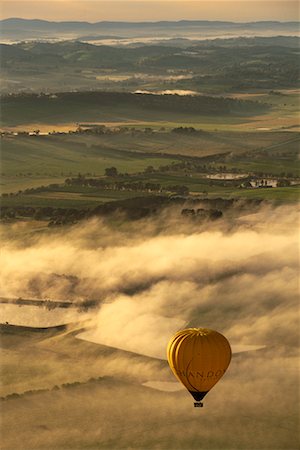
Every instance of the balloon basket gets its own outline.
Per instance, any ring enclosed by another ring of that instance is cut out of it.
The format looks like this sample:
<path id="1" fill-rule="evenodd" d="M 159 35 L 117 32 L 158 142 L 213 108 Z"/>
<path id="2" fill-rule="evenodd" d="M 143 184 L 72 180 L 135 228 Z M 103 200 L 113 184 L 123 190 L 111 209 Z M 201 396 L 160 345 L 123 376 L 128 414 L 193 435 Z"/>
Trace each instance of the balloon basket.
<path id="1" fill-rule="evenodd" d="M 203 403 L 201 402 L 194 402 L 194 407 L 196 408 L 203 407 Z"/>

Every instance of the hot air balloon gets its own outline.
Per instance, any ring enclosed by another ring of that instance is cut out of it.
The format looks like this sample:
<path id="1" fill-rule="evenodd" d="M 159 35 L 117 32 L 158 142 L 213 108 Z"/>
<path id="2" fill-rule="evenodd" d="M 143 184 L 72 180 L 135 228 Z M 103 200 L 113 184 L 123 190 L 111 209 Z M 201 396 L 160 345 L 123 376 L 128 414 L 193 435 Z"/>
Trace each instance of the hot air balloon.
<path id="1" fill-rule="evenodd" d="M 179 331 L 173 336 L 169 342 L 167 352 L 168 361 L 171 369 L 176 377 L 187 389 L 197 402 L 193 403 L 195 407 L 203 407 L 201 401 L 214 385 L 221 379 L 229 365 L 232 353 L 230 345 L 226 338 L 218 332 L 210 329 L 202 328 L 190 328 Z"/>

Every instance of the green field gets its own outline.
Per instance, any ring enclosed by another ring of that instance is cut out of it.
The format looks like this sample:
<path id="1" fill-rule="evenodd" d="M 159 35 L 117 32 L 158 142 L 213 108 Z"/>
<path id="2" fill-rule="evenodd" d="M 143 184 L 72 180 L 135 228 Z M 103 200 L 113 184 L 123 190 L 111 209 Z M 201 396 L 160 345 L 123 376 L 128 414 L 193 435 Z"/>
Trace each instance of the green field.
<path id="1" fill-rule="evenodd" d="M 202 97 L 197 100 L 179 97 L 161 98 L 157 96 L 134 96 L 130 94 L 106 93 L 77 93 L 61 94 L 56 97 L 28 95 L 5 97 L 3 115 L 6 124 L 14 125 L 19 124 L 17 131 L 38 129 L 36 125 L 41 125 L 41 131 L 50 131 L 63 125 L 64 133 L 37 136 L 4 134 L 1 139 L 2 154 L 1 165 L 1 193 L 20 193 L 2 198 L 2 206 L 29 207 L 93 208 L 98 203 L 108 202 L 148 194 L 127 189 L 120 191 L 112 189 L 86 189 L 82 186 L 76 191 L 62 186 L 66 177 L 76 177 L 79 172 L 88 177 L 103 177 L 107 167 L 116 167 L 119 173 L 130 175 L 130 182 L 138 181 L 159 183 L 164 191 L 162 195 L 169 195 L 169 185 L 186 185 L 192 194 L 211 197 L 264 199 L 287 202 L 299 200 L 298 188 L 294 186 L 268 189 L 240 189 L 237 183 L 208 180 L 195 169 L 163 172 L 159 168 L 181 162 L 208 166 L 217 172 L 221 166 L 225 166 L 227 171 L 242 172 L 250 176 L 287 177 L 297 183 L 300 172 L 298 155 L 299 145 L 299 134 L 296 126 L 297 94 L 291 91 L 280 93 L 240 94 L 236 100 Z M 68 128 L 74 130 L 79 125 L 100 123 L 108 125 L 101 134 L 94 132 L 67 133 Z M 53 184 L 58 184 L 57 188 L 39 192 L 21 193 L 26 189 Z M 195 128 L 193 132 L 173 130 L 188 125 Z M 151 165 L 156 172 L 145 174 L 144 170 Z M 220 108 L 218 115 L 211 112 L 218 104 Z M 205 103 L 208 108 L 207 114 L 202 114 Z M 227 115 L 222 109 L 233 108 Z M 264 113 L 259 115 L 253 112 L 264 109 Z M 269 104 L 271 109 L 266 109 L 264 104 Z M 245 114 L 247 105 L 251 109 Z M 124 180 L 119 176 L 117 181 Z"/>
<path id="2" fill-rule="evenodd" d="M 180 134 L 172 132 L 160 131 L 150 133 L 129 131 L 123 133 L 117 132 L 113 134 L 95 135 L 69 134 L 42 136 L 5 136 L 1 138 L 2 160 L 1 172 L 3 176 L 14 177 L 42 177 L 46 179 L 59 178 L 72 174 L 83 173 L 91 173 L 102 176 L 105 168 L 114 165 L 121 172 L 133 173 L 142 170 L 149 165 L 156 167 L 168 164 L 173 160 L 178 159 L 178 155 L 199 157 L 199 158 L 217 154 L 226 154 L 226 163 L 233 165 L 244 163 L 262 164 L 262 160 L 268 158 L 267 163 L 276 166 L 276 171 L 280 165 L 284 165 L 289 171 L 296 164 L 299 139 L 299 134 L 295 132 L 228 132 L 192 133 Z M 242 155 L 241 162 L 236 156 Z M 272 161 L 275 156 L 276 160 Z"/>
<path id="3" fill-rule="evenodd" d="M 34 195 L 20 195 L 1 199 L 1 206 L 18 207 L 47 207 L 47 206 L 55 208 L 75 208 L 79 209 L 94 208 L 100 203 L 136 197 L 137 193 L 130 191 L 115 191 L 113 190 L 109 191 L 105 190 L 89 193 L 91 194 L 83 193 L 79 193 L 75 194 L 71 192 L 64 192 L 58 189 L 57 192 L 46 193 Z"/>
<path id="4" fill-rule="evenodd" d="M 239 183 L 234 183 L 224 180 L 212 181 L 192 169 L 188 170 L 162 172 L 159 167 L 172 167 L 173 163 L 183 163 L 202 166 L 207 165 L 219 173 L 219 167 L 225 165 L 228 170 L 261 175 L 299 177 L 300 171 L 298 156 L 299 137 L 297 132 L 242 132 L 186 133 L 180 134 L 168 131 L 149 132 L 129 130 L 130 131 L 108 133 L 103 135 L 63 134 L 43 136 L 2 136 L 2 172 L 1 187 L 2 193 L 16 193 L 25 189 L 54 184 L 58 185 L 42 192 L 31 192 L 2 198 L 2 205 L 14 207 L 22 206 L 42 207 L 47 206 L 67 208 L 92 208 L 98 203 L 134 197 L 140 194 L 127 189 L 121 191 L 94 187 L 74 186 L 62 186 L 66 177 L 76 177 L 79 172 L 88 177 L 103 177 L 107 167 L 116 167 L 119 173 L 129 173 L 129 178 L 118 176 L 117 181 L 142 182 L 159 183 L 168 195 L 169 185 L 186 185 L 192 193 L 213 197 L 232 197 L 261 198 L 288 201 L 297 201 L 299 193 L 296 187 L 248 190 L 238 188 Z M 148 166 L 154 167 L 154 173 L 144 173 Z"/>
<path id="5" fill-rule="evenodd" d="M 43 137 L 19 137 L 2 138 L 1 191 L 5 193 L 14 192 L 28 188 L 55 183 L 59 183 L 68 176 L 75 176 L 79 173 L 103 176 L 107 167 L 115 166 L 119 172 L 135 173 L 143 170 L 150 165 L 157 169 L 160 165 L 170 164 L 177 159 L 170 155 L 166 156 L 157 154 L 150 155 L 118 149 L 121 142 L 120 138 L 109 147 L 108 143 L 99 141 L 97 146 L 88 145 L 80 139 L 78 143 L 75 137 L 69 140 L 55 136 Z"/>
<path id="6" fill-rule="evenodd" d="M 82 142 L 76 142 L 76 138 L 69 141 L 51 136 L 47 137 L 28 137 L 2 138 L 2 172 L 7 176 L 14 176 L 18 174 L 52 177 L 66 176 L 70 174 L 85 173 L 94 173 L 99 176 L 104 174 L 105 167 L 116 166 L 120 172 L 135 172 L 140 171 L 150 165 L 157 167 L 162 164 L 167 164 L 173 161 L 171 157 L 167 158 L 139 153 L 128 152 L 115 148 L 111 149 L 108 145 L 96 146 L 88 146 Z"/>

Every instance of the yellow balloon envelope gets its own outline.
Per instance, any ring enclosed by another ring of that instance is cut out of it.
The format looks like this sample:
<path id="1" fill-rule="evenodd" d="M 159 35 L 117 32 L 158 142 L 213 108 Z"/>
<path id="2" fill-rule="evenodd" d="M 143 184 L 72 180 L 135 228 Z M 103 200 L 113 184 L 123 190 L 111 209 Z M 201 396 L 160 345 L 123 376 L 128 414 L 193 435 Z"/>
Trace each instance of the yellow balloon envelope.
<path id="1" fill-rule="evenodd" d="M 167 354 L 170 367 L 176 377 L 189 391 L 196 401 L 195 406 L 204 406 L 200 402 L 209 391 L 220 379 L 224 374 L 229 365 L 231 358 L 231 348 L 227 339 L 221 334 L 216 331 L 204 328 L 189 328 L 178 332 L 173 336 L 168 345 Z"/>

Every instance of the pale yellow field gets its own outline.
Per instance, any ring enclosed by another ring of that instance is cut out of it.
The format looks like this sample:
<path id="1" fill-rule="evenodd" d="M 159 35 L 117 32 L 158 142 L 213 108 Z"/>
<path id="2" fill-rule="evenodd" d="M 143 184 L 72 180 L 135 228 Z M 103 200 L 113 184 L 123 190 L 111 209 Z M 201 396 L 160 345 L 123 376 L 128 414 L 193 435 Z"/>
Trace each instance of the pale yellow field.
<path id="1" fill-rule="evenodd" d="M 62 132 L 74 131 L 78 128 L 78 124 L 73 122 L 65 123 L 52 124 L 46 123 L 39 123 L 35 122 L 37 123 L 28 123 L 20 125 L 17 125 L 13 127 L 2 127 L 2 131 L 15 132 L 22 132 L 20 131 L 32 132 L 38 129 L 41 133 Z"/>

